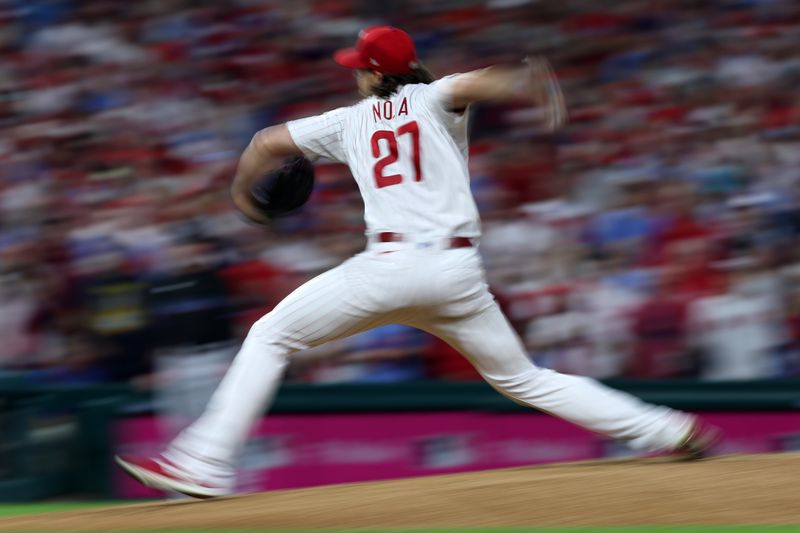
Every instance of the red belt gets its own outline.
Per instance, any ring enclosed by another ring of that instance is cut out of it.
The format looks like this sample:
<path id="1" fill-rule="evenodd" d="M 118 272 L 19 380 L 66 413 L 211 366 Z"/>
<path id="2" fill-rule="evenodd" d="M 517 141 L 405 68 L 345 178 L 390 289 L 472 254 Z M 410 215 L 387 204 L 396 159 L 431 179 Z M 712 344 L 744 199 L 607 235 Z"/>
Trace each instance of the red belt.
<path id="1" fill-rule="evenodd" d="M 445 241 L 446 243 L 445 248 L 450 249 L 472 247 L 474 246 L 472 239 L 465 237 L 451 237 Z M 402 233 L 390 232 L 381 232 L 376 235 L 376 240 L 381 243 L 398 242 L 402 242 L 406 240 Z"/>

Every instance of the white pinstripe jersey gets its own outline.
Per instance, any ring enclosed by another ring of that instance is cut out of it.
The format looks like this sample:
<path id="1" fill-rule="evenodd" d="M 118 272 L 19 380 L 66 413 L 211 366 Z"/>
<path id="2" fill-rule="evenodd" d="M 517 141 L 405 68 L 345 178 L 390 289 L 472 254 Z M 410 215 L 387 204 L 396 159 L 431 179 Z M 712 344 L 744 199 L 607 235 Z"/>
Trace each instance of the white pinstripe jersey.
<path id="1" fill-rule="evenodd" d="M 367 234 L 389 231 L 409 234 L 422 239 L 456 236 L 477 237 L 480 232 L 479 215 L 469 187 L 467 113 L 458 114 L 448 111 L 447 87 L 455 76 L 449 76 L 430 84 L 416 84 L 403 86 L 390 98 L 369 97 L 352 106 L 339 108 L 320 115 L 288 122 L 288 129 L 295 143 L 308 158 L 325 157 L 348 165 L 364 199 Z"/>

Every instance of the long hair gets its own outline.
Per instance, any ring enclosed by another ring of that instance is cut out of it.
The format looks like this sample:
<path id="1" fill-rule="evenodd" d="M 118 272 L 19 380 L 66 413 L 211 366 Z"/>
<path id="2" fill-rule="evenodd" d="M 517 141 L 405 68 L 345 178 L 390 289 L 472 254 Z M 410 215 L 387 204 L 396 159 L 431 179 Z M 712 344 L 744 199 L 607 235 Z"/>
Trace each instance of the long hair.
<path id="1" fill-rule="evenodd" d="M 381 98 L 388 98 L 397 92 L 401 86 L 409 84 L 428 84 L 434 81 L 434 77 L 424 66 L 420 65 L 409 73 L 399 74 L 384 74 L 381 82 L 373 91 L 375 95 Z"/>

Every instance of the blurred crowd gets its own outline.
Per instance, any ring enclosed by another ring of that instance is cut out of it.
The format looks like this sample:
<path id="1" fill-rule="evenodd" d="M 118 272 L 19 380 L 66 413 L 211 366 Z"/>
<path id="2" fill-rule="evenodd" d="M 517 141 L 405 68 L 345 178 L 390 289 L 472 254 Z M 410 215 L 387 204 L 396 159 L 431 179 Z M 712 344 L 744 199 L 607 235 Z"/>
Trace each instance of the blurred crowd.
<path id="1" fill-rule="evenodd" d="M 268 228 L 249 226 L 234 211 L 227 192 L 239 152 L 258 128 L 357 101 L 354 79 L 330 60 L 332 49 L 351 44 L 360 28 L 380 22 L 400 26 L 412 33 L 427 67 L 439 76 L 543 53 L 555 64 L 570 110 L 571 124 L 558 135 L 544 135 L 536 126 L 537 111 L 521 106 L 483 106 L 473 110 L 470 161 L 474 192 L 485 221 L 481 249 L 492 288 L 536 362 L 559 370 L 598 377 L 741 379 L 797 376 L 800 370 L 800 99 L 795 88 L 800 80 L 800 4 L 791 0 L 627 0 L 599 3 L 588 0 L 295 1 L 87 0 L 0 1 L 0 366 L 40 381 L 81 383 L 127 381 L 149 384 L 159 358 L 235 346 L 253 322 L 299 284 L 364 248 L 361 199 L 346 167 L 320 161 L 315 192 L 303 211 Z M 477 379 L 475 372 L 443 342 L 405 327 L 390 326 L 300 354 L 289 369 L 290 380 L 313 382 L 395 381 L 430 378 Z"/>

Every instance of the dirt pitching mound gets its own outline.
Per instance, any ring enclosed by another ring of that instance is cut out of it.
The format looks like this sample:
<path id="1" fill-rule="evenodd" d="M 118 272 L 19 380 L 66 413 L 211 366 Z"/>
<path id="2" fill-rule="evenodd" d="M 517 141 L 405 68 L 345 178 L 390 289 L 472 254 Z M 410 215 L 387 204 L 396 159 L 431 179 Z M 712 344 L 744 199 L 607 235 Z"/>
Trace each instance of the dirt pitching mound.
<path id="1" fill-rule="evenodd" d="M 137 530 L 297 530 L 365 528 L 376 529 L 529 526 L 684 524 L 800 524 L 800 507 L 797 503 L 797 489 L 800 476 L 800 454 L 768 454 L 760 455 L 734 455 L 693 463 L 665 459 L 631 460 L 551 465 L 419 478 L 264 493 L 205 501 L 184 501 L 124 506 L 94 510 L 0 519 L 0 531 L 75 531 L 98 532 Z"/>

